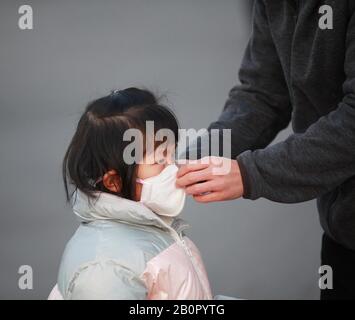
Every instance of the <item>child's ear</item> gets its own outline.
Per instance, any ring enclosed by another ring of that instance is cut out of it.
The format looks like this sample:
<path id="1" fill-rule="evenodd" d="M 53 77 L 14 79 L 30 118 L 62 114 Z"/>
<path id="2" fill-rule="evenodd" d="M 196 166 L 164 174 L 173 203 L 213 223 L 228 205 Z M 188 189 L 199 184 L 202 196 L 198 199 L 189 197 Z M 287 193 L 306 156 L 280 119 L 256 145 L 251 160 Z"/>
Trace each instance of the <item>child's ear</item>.
<path id="1" fill-rule="evenodd" d="M 120 193 L 122 188 L 122 181 L 118 173 L 114 170 L 109 170 L 103 177 L 103 184 L 105 187 L 107 189 L 112 192 L 116 193 Z"/>

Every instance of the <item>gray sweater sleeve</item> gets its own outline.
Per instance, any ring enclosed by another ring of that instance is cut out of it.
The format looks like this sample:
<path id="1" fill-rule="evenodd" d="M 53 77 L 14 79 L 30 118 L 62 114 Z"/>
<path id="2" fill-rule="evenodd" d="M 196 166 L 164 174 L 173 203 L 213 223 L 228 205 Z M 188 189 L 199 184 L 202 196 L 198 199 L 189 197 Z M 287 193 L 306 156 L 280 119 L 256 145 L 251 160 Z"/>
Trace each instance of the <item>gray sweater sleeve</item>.
<path id="1" fill-rule="evenodd" d="M 222 113 L 218 120 L 209 126 L 209 130 L 214 129 L 232 129 L 232 156 L 234 159 L 237 155 L 246 150 L 253 150 L 267 146 L 275 137 L 278 132 L 283 129 L 289 124 L 291 116 L 291 107 L 288 90 L 279 58 L 271 36 L 265 11 L 263 1 L 255 1 L 254 10 L 253 28 L 251 37 L 246 50 L 239 73 L 240 85 L 235 86 L 230 92 L 229 97 L 225 105 Z"/>
<path id="2" fill-rule="evenodd" d="M 320 196 L 341 184 L 355 174 L 355 16 L 349 21 L 346 45 L 345 70 L 347 78 L 343 85 L 344 97 L 335 110 L 320 118 L 317 122 L 310 126 L 305 133 L 292 135 L 285 141 L 269 147 L 265 149 L 245 151 L 236 158 L 240 165 L 245 188 L 244 198 L 255 199 L 262 197 L 275 201 L 289 203 L 305 201 Z M 244 99 L 240 95 L 239 99 Z"/>

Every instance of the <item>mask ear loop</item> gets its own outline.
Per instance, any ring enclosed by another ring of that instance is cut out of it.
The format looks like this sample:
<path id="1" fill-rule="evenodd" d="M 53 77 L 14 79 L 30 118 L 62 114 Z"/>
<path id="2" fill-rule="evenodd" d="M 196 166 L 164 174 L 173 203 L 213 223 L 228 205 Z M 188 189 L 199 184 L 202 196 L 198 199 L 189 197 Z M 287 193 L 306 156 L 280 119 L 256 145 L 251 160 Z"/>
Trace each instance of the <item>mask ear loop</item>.
<path id="1" fill-rule="evenodd" d="M 95 181 L 92 179 L 89 180 L 89 184 L 93 187 L 97 187 L 97 184 L 103 181 L 103 180 L 102 176 L 101 178 L 99 178 Z"/>

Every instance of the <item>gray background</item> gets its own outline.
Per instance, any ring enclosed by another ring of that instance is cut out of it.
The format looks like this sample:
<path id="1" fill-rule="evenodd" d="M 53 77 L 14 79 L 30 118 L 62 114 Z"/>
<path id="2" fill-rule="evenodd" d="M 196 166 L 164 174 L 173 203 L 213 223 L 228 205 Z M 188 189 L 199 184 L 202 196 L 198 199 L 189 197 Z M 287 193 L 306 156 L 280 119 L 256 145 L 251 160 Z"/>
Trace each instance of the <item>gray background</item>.
<path id="1" fill-rule="evenodd" d="M 45 299 L 54 283 L 61 254 L 66 242 L 77 227 L 77 223 L 65 201 L 60 174 L 61 161 L 77 120 L 89 100 L 106 94 L 109 90 L 133 85 L 146 87 L 167 96 L 184 128 L 204 128 L 218 117 L 230 88 L 237 82 L 237 72 L 250 31 L 249 0 L 177 0 L 78 1 L 33 0 L 26 2 L 34 8 L 34 31 L 19 31 L 17 24 L 19 15 L 17 11 L 22 1 L 2 0 L 0 6 L 0 108 L 0 162 L 0 298 L 31 299 Z M 263 200 L 253 202 L 245 200 L 205 205 L 197 204 L 189 199 L 183 216 L 193 225 L 189 235 L 198 245 L 203 255 L 214 293 L 253 299 L 318 299 L 318 270 L 321 232 L 314 202 L 292 205 L 282 205 Z M 34 271 L 34 290 L 20 291 L 17 286 L 19 265 L 30 264 Z M 285 138 L 289 131 L 279 134 L 278 140 Z"/>

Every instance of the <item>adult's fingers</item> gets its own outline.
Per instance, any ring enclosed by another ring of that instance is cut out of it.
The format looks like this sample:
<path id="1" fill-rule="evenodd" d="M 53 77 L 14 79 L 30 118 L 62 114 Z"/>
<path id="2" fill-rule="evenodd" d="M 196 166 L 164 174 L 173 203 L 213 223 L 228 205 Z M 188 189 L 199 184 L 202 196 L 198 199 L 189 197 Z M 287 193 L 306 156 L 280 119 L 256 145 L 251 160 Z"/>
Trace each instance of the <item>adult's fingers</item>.
<path id="1" fill-rule="evenodd" d="M 223 200 L 223 193 L 220 191 L 215 191 L 217 192 L 213 192 L 206 194 L 198 195 L 194 195 L 193 197 L 195 201 L 202 203 L 206 203 L 219 201 Z"/>
<path id="2" fill-rule="evenodd" d="M 182 165 L 181 164 L 177 173 L 177 178 L 179 178 L 192 171 L 195 171 L 204 169 L 208 167 L 209 167 L 210 163 L 204 162 L 200 159 L 198 160 L 187 160 L 187 163 Z"/>
<path id="3" fill-rule="evenodd" d="M 193 184 L 194 185 L 187 186 L 185 190 L 187 194 L 192 195 L 198 195 L 212 192 L 219 191 L 223 188 L 222 187 L 220 182 L 216 180 L 210 180 L 205 182 Z"/>
<path id="4" fill-rule="evenodd" d="M 186 187 L 197 183 L 206 181 L 211 179 L 211 172 L 210 168 L 206 167 L 208 168 L 198 170 L 196 171 L 190 171 L 179 178 L 179 176 L 176 181 L 176 185 L 179 187 L 186 188 Z"/>

